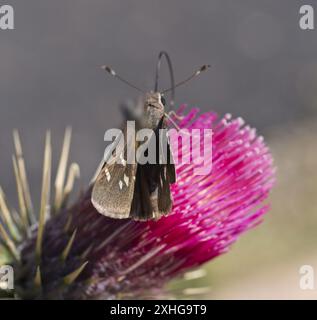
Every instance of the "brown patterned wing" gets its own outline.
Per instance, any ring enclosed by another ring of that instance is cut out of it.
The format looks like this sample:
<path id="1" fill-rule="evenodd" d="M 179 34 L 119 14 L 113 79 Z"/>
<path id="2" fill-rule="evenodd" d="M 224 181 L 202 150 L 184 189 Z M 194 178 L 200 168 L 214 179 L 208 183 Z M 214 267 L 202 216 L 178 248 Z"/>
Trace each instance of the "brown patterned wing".
<path id="1" fill-rule="evenodd" d="M 106 216 L 120 219 L 129 217 L 134 191 L 135 180 L 136 176 L 136 164 L 128 164 L 124 165 L 115 163 L 111 165 L 105 164 L 97 178 L 93 188 L 91 201 L 98 212 Z"/>
<path id="2" fill-rule="evenodd" d="M 134 191 L 136 176 L 137 164 L 127 164 L 126 160 L 127 158 L 127 144 L 125 144 L 122 151 L 117 147 L 117 156 L 112 157 L 111 161 L 107 160 L 103 166 L 98 176 L 97 177 L 93 187 L 91 201 L 98 212 L 106 216 L 120 219 L 129 217 Z M 130 143 L 129 136 L 128 139 L 127 143 Z"/>

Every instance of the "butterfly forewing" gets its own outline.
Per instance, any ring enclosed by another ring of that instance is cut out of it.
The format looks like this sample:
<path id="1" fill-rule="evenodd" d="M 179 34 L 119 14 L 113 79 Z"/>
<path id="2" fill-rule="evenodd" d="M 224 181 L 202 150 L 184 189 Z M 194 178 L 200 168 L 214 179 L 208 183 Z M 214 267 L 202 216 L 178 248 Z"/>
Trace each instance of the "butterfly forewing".
<path id="1" fill-rule="evenodd" d="M 128 164 L 126 160 L 127 158 L 127 144 L 125 144 L 123 150 L 117 149 L 117 153 L 111 160 L 107 159 L 95 181 L 92 193 L 92 202 L 96 209 L 103 215 L 115 218 L 129 218 L 133 196 L 136 177 L 137 164 Z M 127 137 L 128 141 L 132 137 Z"/>

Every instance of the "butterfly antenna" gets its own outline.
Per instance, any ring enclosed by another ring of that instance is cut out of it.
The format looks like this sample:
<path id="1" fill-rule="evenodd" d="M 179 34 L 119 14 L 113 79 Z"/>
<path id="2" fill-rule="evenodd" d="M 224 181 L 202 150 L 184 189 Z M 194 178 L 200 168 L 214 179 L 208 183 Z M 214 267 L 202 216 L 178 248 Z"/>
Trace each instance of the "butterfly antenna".
<path id="1" fill-rule="evenodd" d="M 171 85 L 170 92 L 171 90 L 171 97 L 170 106 L 172 107 L 174 106 L 175 96 L 175 92 L 174 88 L 175 88 L 174 74 L 171 60 L 167 52 L 163 51 L 162 50 L 159 54 L 156 68 L 155 83 L 154 88 L 154 92 L 158 92 L 159 75 L 160 71 L 161 63 L 163 56 L 166 59 L 170 75 Z"/>
<path id="2" fill-rule="evenodd" d="M 176 90 L 174 89 L 188 82 L 192 79 L 201 74 L 202 72 L 207 70 L 210 66 L 211 65 L 204 65 L 202 66 L 190 76 L 182 81 L 171 87 L 161 92 L 164 93 L 171 91 L 172 91 Z"/>
<path id="3" fill-rule="evenodd" d="M 144 94 L 146 93 L 141 89 L 137 87 L 128 81 L 121 77 L 110 67 L 106 65 L 105 65 L 101 67 L 101 68 L 109 73 L 109 74 L 118 79 L 122 82 Z"/>

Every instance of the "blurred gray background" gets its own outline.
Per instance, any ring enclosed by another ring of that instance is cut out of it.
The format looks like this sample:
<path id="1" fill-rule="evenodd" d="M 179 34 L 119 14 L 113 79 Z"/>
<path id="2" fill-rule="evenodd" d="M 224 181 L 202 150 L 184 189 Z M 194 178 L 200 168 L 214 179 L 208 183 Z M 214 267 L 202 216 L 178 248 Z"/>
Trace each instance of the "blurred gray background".
<path id="1" fill-rule="evenodd" d="M 246 0 L 174 1 L 143 0 L 139 1 L 73 0 L 61 0 L 49 1 L 38 0 L 18 1 L 8 0 L 3 2 L 15 8 L 15 30 L 0 32 L 0 181 L 12 203 L 16 203 L 11 157 L 13 150 L 11 133 L 14 128 L 18 128 L 21 134 L 32 192 L 35 198 L 39 196 L 45 130 L 50 128 L 52 132 L 56 167 L 65 127 L 70 124 L 73 129 L 71 159 L 79 163 L 82 172 L 81 185 L 86 185 L 93 173 L 104 149 L 103 134 L 107 128 L 117 126 L 121 118 L 118 106 L 123 99 L 137 96 L 137 92 L 103 73 L 99 67 L 103 64 L 109 64 L 120 74 L 139 86 L 149 89 L 153 87 L 154 73 L 157 56 L 160 50 L 168 50 L 174 63 L 176 79 L 181 80 L 202 64 L 208 63 L 213 66 L 207 73 L 177 90 L 177 102 L 199 107 L 203 110 L 214 110 L 222 114 L 229 112 L 236 116 L 241 116 L 264 135 L 276 155 L 277 166 L 285 173 L 278 181 L 284 181 L 283 188 L 277 184 L 271 215 L 279 220 L 281 228 L 289 224 L 296 232 L 299 219 L 312 222 L 304 216 L 315 217 L 316 207 L 312 205 L 305 209 L 300 204 L 292 219 L 287 215 L 294 206 L 287 207 L 290 191 L 284 187 L 292 188 L 295 196 L 312 194 L 311 200 L 315 198 L 311 173 L 316 166 L 315 153 L 310 154 L 308 163 L 301 148 L 307 146 L 309 152 L 316 148 L 316 140 L 310 139 L 312 145 L 306 145 L 307 137 L 311 137 L 317 113 L 317 31 L 304 31 L 299 28 L 299 8 L 303 4 L 317 5 L 316 1 L 278 0 Z M 306 161 L 298 175 L 289 180 L 296 169 L 299 161 Z M 162 86 L 169 85 L 168 72 L 162 71 Z M 305 225 L 298 238 L 307 239 Z M 289 243 L 285 237 L 283 246 L 288 253 Z M 277 240 L 283 233 L 274 222 L 274 230 L 279 230 Z M 240 249 L 249 257 L 249 249 Z M 264 239 L 272 229 L 268 227 Z M 308 185 L 303 184 L 304 174 Z M 316 233 L 313 228 L 312 240 Z"/>

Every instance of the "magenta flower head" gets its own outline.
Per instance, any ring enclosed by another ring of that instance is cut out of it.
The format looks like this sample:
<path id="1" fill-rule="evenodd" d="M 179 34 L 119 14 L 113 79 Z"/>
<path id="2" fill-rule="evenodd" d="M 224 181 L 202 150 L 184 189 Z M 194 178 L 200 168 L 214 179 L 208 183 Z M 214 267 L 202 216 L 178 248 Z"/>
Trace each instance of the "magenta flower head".
<path id="1" fill-rule="evenodd" d="M 211 112 L 200 114 L 197 109 L 191 109 L 188 113 L 184 113 L 185 105 L 178 110 L 178 126 L 189 130 L 209 128 L 213 130 L 212 142 L 207 148 L 212 149 L 212 169 L 209 174 L 201 175 L 194 174 L 196 163 L 176 164 L 177 182 L 171 187 L 174 202 L 171 214 L 156 221 L 140 222 L 127 219 L 120 220 L 104 217 L 95 210 L 90 200 L 91 188 L 70 207 L 66 205 L 77 167 L 72 164 L 67 182 L 64 184 L 69 143 L 69 130 L 67 133 L 55 185 L 55 200 L 51 208 L 49 204 L 49 189 L 51 152 L 49 137 L 47 139 L 43 175 L 42 203 L 38 220 L 34 217 L 29 195 L 22 153 L 18 138 L 15 139 L 19 161 L 15 164 L 20 204 L 20 213 L 9 212 L 3 194 L 1 193 L 2 222 L 0 232 L 3 244 L 8 250 L 16 273 L 15 282 L 15 294 L 21 298 L 68 299 L 138 299 L 150 297 L 161 297 L 164 291 L 164 287 L 171 279 L 180 276 L 227 251 L 242 233 L 260 223 L 264 214 L 268 211 L 268 206 L 264 203 L 274 183 L 274 172 L 271 155 L 262 138 L 257 136 L 255 130 L 244 124 L 241 118 L 233 119 L 228 115 L 221 119 Z M 181 146 L 171 137 L 172 149 L 179 148 L 179 153 L 184 154 L 192 151 Z"/>

